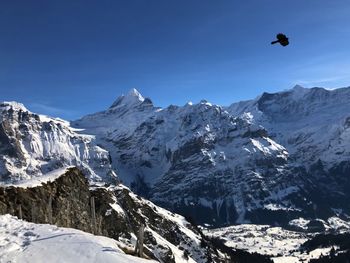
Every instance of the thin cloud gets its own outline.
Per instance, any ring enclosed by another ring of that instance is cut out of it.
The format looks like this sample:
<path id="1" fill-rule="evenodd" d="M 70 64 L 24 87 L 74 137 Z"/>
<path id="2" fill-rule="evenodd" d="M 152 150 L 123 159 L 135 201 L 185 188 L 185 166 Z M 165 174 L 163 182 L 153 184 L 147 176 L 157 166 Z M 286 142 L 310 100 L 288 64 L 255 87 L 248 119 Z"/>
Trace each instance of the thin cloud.
<path id="1" fill-rule="evenodd" d="M 327 84 L 336 82 L 347 79 L 346 78 L 346 76 L 334 76 L 336 77 L 323 78 L 319 79 L 305 80 L 297 80 L 293 82 L 300 84 L 298 85 L 309 85 L 316 86 L 320 84 Z"/>
<path id="2" fill-rule="evenodd" d="M 77 112 L 76 111 L 64 109 L 41 103 L 29 103 L 28 106 L 29 109 L 34 112 L 41 114 L 43 114 L 55 117 L 69 116 L 73 116 L 77 114 Z"/>
<path id="3" fill-rule="evenodd" d="M 348 86 L 350 82 L 350 77 L 348 73 L 350 69 L 350 65 L 349 62 L 342 59 L 337 59 L 338 57 L 319 57 L 313 60 L 306 63 L 300 67 L 296 68 L 293 73 L 294 80 L 293 82 L 303 86 L 313 87 L 316 86 L 323 86 L 326 88 L 337 88 L 341 87 Z"/>

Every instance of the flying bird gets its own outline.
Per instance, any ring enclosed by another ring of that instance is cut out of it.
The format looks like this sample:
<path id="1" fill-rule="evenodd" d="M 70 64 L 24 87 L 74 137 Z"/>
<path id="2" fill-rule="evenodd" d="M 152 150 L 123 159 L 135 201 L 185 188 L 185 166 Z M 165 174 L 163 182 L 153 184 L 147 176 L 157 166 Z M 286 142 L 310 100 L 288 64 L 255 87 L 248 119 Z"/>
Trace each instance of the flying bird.
<path id="1" fill-rule="evenodd" d="M 287 37 L 285 37 L 287 36 L 281 33 L 280 33 L 276 35 L 277 40 L 276 41 L 272 41 L 271 44 L 274 44 L 279 43 L 283 46 L 287 46 L 289 43 L 289 41 Z"/>

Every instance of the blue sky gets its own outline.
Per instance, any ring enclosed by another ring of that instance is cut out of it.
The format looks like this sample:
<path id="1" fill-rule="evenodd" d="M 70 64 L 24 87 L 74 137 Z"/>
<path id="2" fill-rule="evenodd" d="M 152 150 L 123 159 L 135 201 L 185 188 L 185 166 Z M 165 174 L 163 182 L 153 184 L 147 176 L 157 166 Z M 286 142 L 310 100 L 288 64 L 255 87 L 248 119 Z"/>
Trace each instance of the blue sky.
<path id="1" fill-rule="evenodd" d="M 296 83 L 306 87 L 321 86 L 330 88 L 350 86 L 350 19 L 350 0 L 217 0 L 101 0 L 97 1 L 85 0 L 20 0 L 0 1 L 0 100 L 15 100 L 23 103 L 33 111 L 73 120 L 85 114 L 105 109 L 119 96 L 134 87 L 146 97 L 150 97 L 156 106 L 166 106 L 170 104 L 182 105 L 189 101 L 197 102 L 204 98 L 216 104 L 227 105 L 235 101 L 253 98 L 265 91 L 271 92 L 292 88 Z M 284 47 L 269 44 L 280 31 L 288 35 L 291 45 Z"/>

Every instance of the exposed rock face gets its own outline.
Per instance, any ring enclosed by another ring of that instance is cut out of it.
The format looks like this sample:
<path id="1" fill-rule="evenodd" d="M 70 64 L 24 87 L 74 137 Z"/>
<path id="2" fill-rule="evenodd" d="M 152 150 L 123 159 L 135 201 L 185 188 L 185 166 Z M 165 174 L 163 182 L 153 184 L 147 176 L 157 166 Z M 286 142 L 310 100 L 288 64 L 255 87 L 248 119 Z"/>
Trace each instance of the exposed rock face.
<path id="1" fill-rule="evenodd" d="M 14 102 L 4 102 L 0 104 L 0 183 L 13 182 L 40 176 L 55 169 L 72 165 L 79 166 L 90 179 L 94 181 L 100 181 L 111 182 L 116 181 L 117 177 L 111 167 L 109 153 L 97 145 L 94 141 L 93 136 L 83 135 L 78 134 L 70 127 L 68 122 L 58 119 L 50 118 L 46 116 L 34 114 L 29 111 L 21 104 Z"/>
<path id="2" fill-rule="evenodd" d="M 60 226 L 75 228 L 88 232 L 108 236 L 120 241 L 120 246 L 130 253 L 134 250 L 135 237 L 142 223 L 146 225 L 145 232 L 145 254 L 149 257 L 164 262 L 175 262 L 176 258 L 185 254 L 197 262 L 224 262 L 219 257 L 217 251 L 201 236 L 200 232 L 182 217 L 171 213 L 133 194 L 130 190 L 123 186 L 97 187 L 90 187 L 88 181 L 77 168 L 70 168 L 66 173 L 55 180 L 36 187 L 24 188 L 11 186 L 0 188 L 0 214 L 8 213 L 19 216 L 26 220 L 38 223 L 51 223 Z M 93 223 L 90 198 L 94 196 L 96 216 L 96 224 Z M 49 205 L 51 197 L 52 203 L 52 213 Z"/>
<path id="3" fill-rule="evenodd" d="M 4 214 L 8 213 L 19 217 L 21 208 L 22 218 L 28 221 L 39 223 L 51 223 L 60 226 L 75 228 L 89 232 L 92 232 L 91 223 L 91 216 L 89 204 L 90 197 L 90 193 L 87 179 L 81 173 L 78 169 L 70 168 L 65 175 L 61 176 L 52 182 L 45 183 L 41 186 L 29 188 L 16 187 L 12 186 L 0 188 L 0 213 Z M 49 207 L 50 197 L 52 201 L 52 220 L 50 217 L 50 205 Z"/>

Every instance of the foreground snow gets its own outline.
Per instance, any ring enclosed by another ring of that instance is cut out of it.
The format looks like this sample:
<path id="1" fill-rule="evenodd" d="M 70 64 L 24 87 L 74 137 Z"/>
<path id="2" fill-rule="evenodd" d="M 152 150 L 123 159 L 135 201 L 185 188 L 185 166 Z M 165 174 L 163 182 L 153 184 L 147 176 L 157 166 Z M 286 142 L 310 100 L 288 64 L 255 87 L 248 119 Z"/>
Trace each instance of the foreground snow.
<path id="1" fill-rule="evenodd" d="M 127 255 L 123 251 L 119 249 L 115 240 L 100 236 L 96 236 L 74 229 L 57 227 L 52 225 L 30 223 L 20 220 L 15 217 L 8 215 L 2 215 L 0 218 L 0 262 L 33 262 L 37 263 L 46 262 L 54 263 L 63 262 L 86 263 L 93 262 L 116 263 L 132 263 L 155 262 Z"/>

